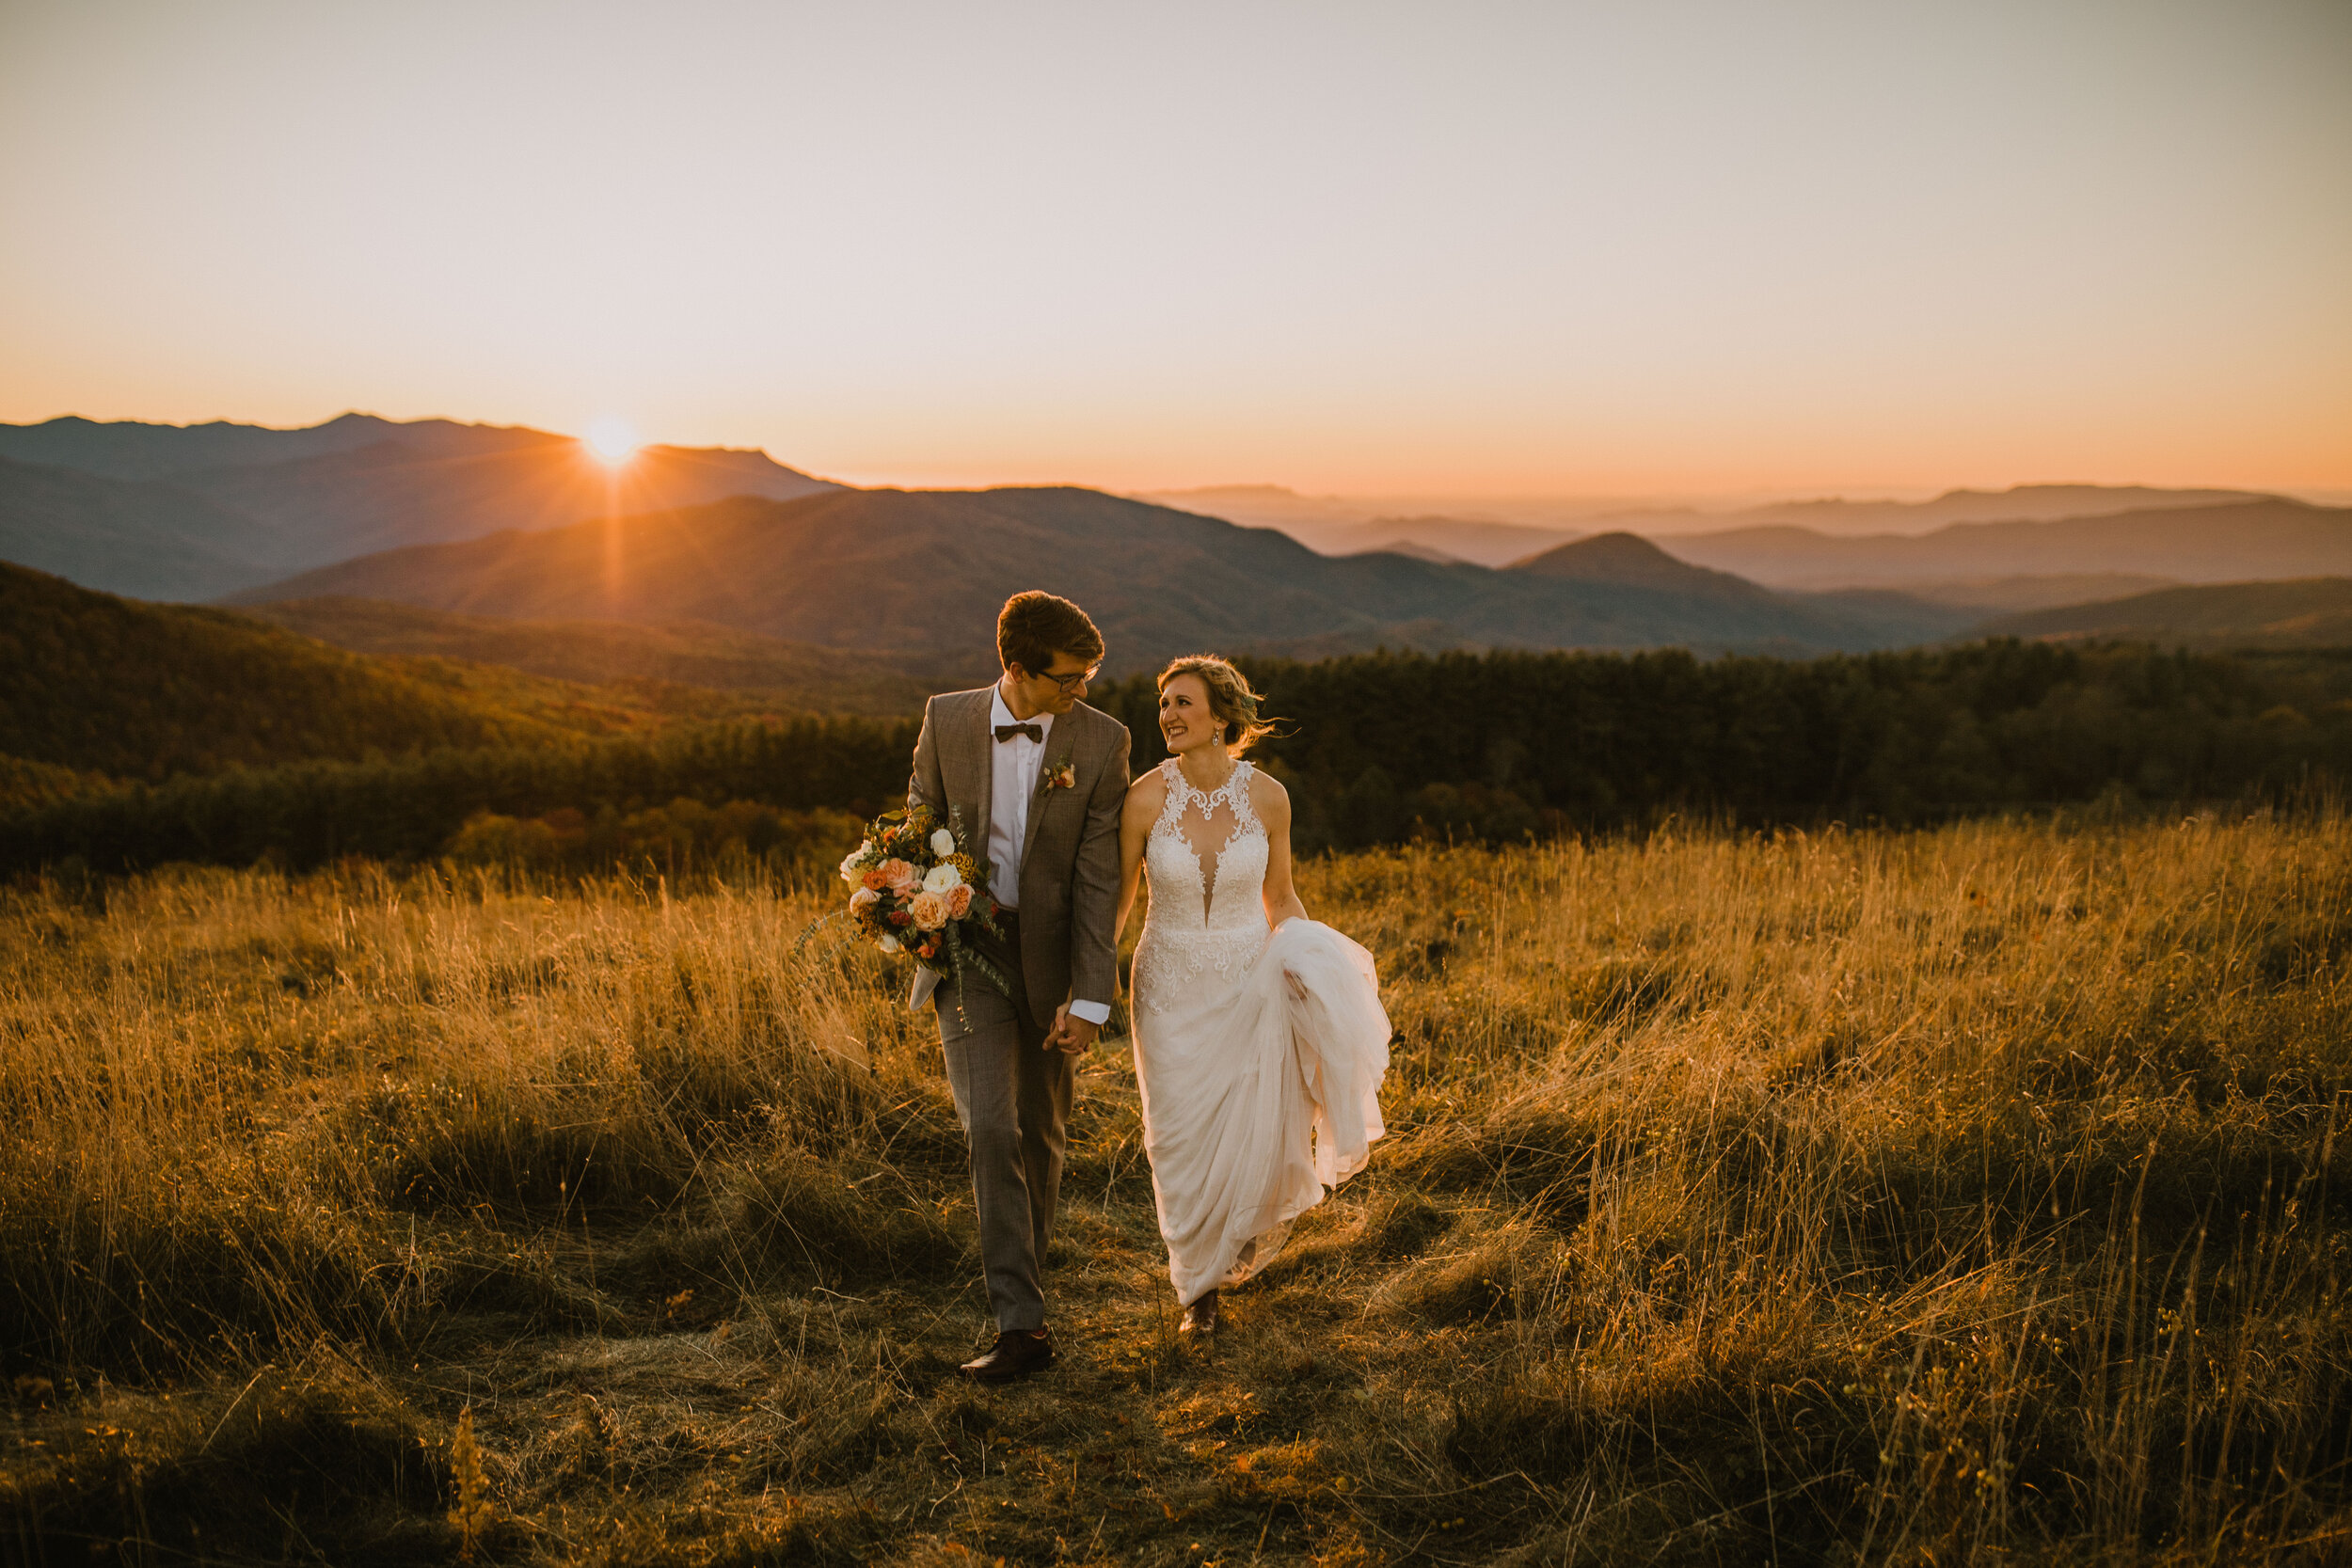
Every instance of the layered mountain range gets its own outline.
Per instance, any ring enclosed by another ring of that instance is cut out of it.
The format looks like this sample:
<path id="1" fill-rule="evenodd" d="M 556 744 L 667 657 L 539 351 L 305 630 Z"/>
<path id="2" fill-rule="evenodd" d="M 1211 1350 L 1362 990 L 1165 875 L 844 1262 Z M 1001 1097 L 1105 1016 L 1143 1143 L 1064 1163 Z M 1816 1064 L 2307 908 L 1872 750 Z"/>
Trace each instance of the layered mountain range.
<path id="1" fill-rule="evenodd" d="M 1675 537 L 1665 543 L 1680 558 L 1783 588 L 1817 590 L 1867 586 L 1913 590 L 2005 578 L 2122 573 L 2186 582 L 2211 582 L 2352 573 L 2352 510 L 2316 506 L 2277 496 L 2208 505 L 2172 506 L 2058 520 L 1955 523 L 1920 535 L 1888 534 L 1834 537 L 1786 524 Z"/>
<path id="2" fill-rule="evenodd" d="M 1787 526 L 1833 536 L 1925 533 L 1958 523 L 2049 522 L 2169 509 L 2227 505 L 2269 498 L 2256 492 L 2080 484 L 2026 484 L 1995 492 L 1961 487 L 1922 501 L 1827 498 L 1772 502 L 1721 514 L 1691 508 L 1645 509 L 1605 514 L 1596 520 L 1662 538 L 1772 526 Z"/>
<path id="3" fill-rule="evenodd" d="M 156 599 L 205 599 L 331 562 L 406 545 L 470 538 L 503 528 L 557 526 L 597 515 L 686 506 L 740 495 L 790 498 L 839 488 L 750 451 L 646 447 L 617 471 L 598 462 L 574 438 L 534 430 L 428 420 L 402 423 L 349 413 L 316 428 L 281 430 L 223 422 L 185 427 L 62 419 L 33 426 L 0 426 L 0 558 L 62 575 L 86 586 Z"/>
<path id="4" fill-rule="evenodd" d="M 1350 554 L 1375 549 L 1403 549 L 1500 566 L 1595 531 L 1621 531 L 1667 541 L 1679 554 L 1686 540 L 1746 535 L 1762 529 L 1788 529 L 1806 540 L 1924 534 L 1957 523 L 2052 522 L 2185 507 L 2222 506 L 2274 498 L 2249 491 L 2036 483 L 1995 492 L 1963 488 L 1922 501 L 1832 498 L 1774 502 L 1725 511 L 1651 506 L 1609 498 L 1445 499 L 1313 497 L 1272 485 L 1239 485 L 1140 494 L 1136 498 L 1223 516 L 1245 525 L 1279 528 L 1325 554 Z"/>
<path id="5" fill-rule="evenodd" d="M 1511 571 L 1391 554 L 1326 558 L 1283 534 L 1069 486 L 964 491 L 842 490 L 785 502 L 742 498 L 707 506 L 392 551 L 338 564 L 229 598 L 239 605 L 330 595 L 387 600 L 443 611 L 537 620 L 700 621 L 803 643 L 944 655 L 970 647 L 1009 593 L 1040 586 L 1078 600 L 1102 626 L 1119 670 L 1204 648 L 1313 657 L 1385 646 L 1635 648 L 1679 644 L 1706 651 L 1862 649 L 1942 636 L 1975 617 L 1923 603 L 1890 611 L 1772 592 L 1678 562 L 1630 535 L 1571 544 Z"/>
<path id="6" fill-rule="evenodd" d="M 2169 615 L 2207 640 L 2243 623 L 2265 639 L 2313 641 L 2338 624 L 2324 610 L 2249 620 L 2261 605 L 2201 600 L 2196 585 L 2352 576 L 2352 511 L 2240 492 L 2058 485 L 1953 492 L 1931 501 L 1802 501 L 1730 514 L 1642 513 L 1596 504 L 1570 529 L 1540 517 L 1349 516 L 1343 505 L 1263 487 L 1184 494 L 1184 508 L 1064 486 L 957 491 L 852 490 L 750 451 L 651 447 L 609 468 L 571 438 L 537 430 L 350 415 L 304 430 L 56 421 L 0 428 L 0 556 L 108 592 L 260 607 L 287 626 L 359 651 L 439 654 L 545 674 L 841 694 L 861 708 L 893 708 L 914 687 L 986 673 L 985 627 L 1007 593 L 1042 585 L 1080 600 L 1103 623 L 1118 670 L 1203 648 L 1314 657 L 1386 646 L 1638 649 L 1804 653 L 1910 645 L 1985 630 L 2034 636 L 2161 635 Z M 2121 623 L 2082 609 L 2162 590 Z M 1632 526 L 1592 532 L 1612 513 Z"/>

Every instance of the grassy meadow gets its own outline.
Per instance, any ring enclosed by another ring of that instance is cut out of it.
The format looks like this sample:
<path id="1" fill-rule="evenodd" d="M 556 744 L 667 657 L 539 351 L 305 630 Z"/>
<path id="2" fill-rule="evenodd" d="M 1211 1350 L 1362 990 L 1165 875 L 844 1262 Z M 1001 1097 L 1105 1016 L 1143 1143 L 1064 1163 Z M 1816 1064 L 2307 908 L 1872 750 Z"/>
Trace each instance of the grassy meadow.
<path id="1" fill-rule="evenodd" d="M 904 977 L 878 956 L 801 932 L 838 888 L 534 880 L 516 873 L 176 871 L 0 892 L 0 1560 L 37 1562 L 964 1563 L 2320 1562 L 2352 1558 L 2352 1234 L 2338 1148 L 2352 1101 L 2352 823 L 2329 811 L 2292 818 L 1970 823 L 1914 833 L 1685 833 L 1497 850 L 1422 845 L 1306 863 L 1307 906 L 1376 952 L 1398 1037 L 1373 1165 L 1302 1223 L 1287 1260 L 1232 1296 L 1213 1346 L 1178 1340 L 1123 1040 L 1084 1066 L 1050 1285 L 1064 1362 L 1042 1380 L 990 1392 L 951 1375 L 987 1334 L 962 1148 L 930 1021 L 894 1006 Z"/>

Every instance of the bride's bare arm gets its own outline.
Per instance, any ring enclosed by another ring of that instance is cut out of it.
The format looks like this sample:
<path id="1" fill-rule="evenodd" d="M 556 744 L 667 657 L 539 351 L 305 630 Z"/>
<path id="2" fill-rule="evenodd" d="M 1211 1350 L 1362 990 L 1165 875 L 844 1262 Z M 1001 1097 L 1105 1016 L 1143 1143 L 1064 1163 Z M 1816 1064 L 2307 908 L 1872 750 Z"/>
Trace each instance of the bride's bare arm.
<path id="1" fill-rule="evenodd" d="M 1165 802 L 1166 781 L 1155 768 L 1136 780 L 1124 799 L 1120 826 L 1120 877 L 1112 942 L 1116 949 L 1139 890 L 1145 847 L 1151 831 Z"/>
<path id="2" fill-rule="evenodd" d="M 1306 918 L 1307 912 L 1294 887 L 1290 836 L 1292 812 L 1286 790 L 1278 782 L 1259 770 L 1249 780 L 1252 805 L 1265 831 L 1269 857 L 1262 893 L 1269 925 L 1278 927 L 1289 918 Z"/>

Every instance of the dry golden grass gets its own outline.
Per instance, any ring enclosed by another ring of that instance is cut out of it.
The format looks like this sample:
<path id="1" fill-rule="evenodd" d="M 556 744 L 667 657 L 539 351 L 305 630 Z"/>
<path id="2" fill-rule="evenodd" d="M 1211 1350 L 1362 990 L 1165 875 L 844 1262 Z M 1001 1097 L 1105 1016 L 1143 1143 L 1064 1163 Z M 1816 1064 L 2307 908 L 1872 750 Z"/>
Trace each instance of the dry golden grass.
<path id="1" fill-rule="evenodd" d="M 900 977 L 874 955 L 795 938 L 834 890 L 534 886 L 493 877 L 171 873 L 112 888 L 22 890 L 0 906 L 0 1339 L 14 1406 L 0 1474 L 0 1549 L 28 1561 L 906 1562 L 2330 1560 L 2352 1551 L 2352 1347 L 2344 1196 L 2330 1168 L 2352 1083 L 2352 833 L 2327 816 L 2133 826 L 1963 825 L 1931 833 L 1676 837 L 1499 851 L 1422 847 L 1303 867 L 1307 904 L 1379 955 L 1399 1038 L 1374 1167 L 1303 1223 L 1291 1259 L 1233 1296 L 1212 1350 L 1178 1343 L 1123 1051 L 1103 1050 L 1084 1072 L 1052 1279 L 1065 1362 L 1048 1378 L 999 1392 L 960 1386 L 951 1370 L 986 1333 L 961 1148 L 930 1023 L 893 1006 Z"/>

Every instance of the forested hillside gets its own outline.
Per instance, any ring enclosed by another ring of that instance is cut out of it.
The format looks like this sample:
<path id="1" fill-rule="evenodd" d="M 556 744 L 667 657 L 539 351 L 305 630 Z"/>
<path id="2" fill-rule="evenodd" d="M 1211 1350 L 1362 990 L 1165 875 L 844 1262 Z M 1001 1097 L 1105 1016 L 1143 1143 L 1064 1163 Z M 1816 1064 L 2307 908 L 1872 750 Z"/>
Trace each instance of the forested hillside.
<path id="1" fill-rule="evenodd" d="M 331 596 L 253 605 L 247 612 L 306 636 L 362 654 L 443 657 L 501 666 L 548 678 L 601 686 L 631 681 L 762 694 L 769 702 L 803 710 L 894 716 L 919 713 L 929 693 L 983 683 L 993 655 L 980 647 L 960 662 L 906 658 L 788 641 L 707 623 L 684 622 L 649 626 L 595 620 L 521 621 L 437 610 L 377 600 Z"/>
<path id="2" fill-rule="evenodd" d="M 1760 658 L 1697 659 L 1674 652 L 1624 656 L 1386 654 L 1310 663 L 1244 661 L 1287 731 L 1259 754 L 1293 785 L 1301 847 L 1375 844 L 1418 832 L 1508 839 L 1529 832 L 1614 826 L 1677 811 L 1756 825 L 1825 821 L 1917 823 L 1966 813 L 2093 800 L 2196 800 L 2352 779 L 2352 653 L 2226 657 L 1991 641 L 1952 650 L 1787 661 Z M 1152 681 L 1138 677 L 1099 691 L 1095 701 L 1136 729 L 1137 769 L 1161 758 Z"/>
<path id="3" fill-rule="evenodd" d="M 697 811 L 748 805 L 803 814 L 816 809 L 868 816 L 902 800 L 917 727 L 913 721 L 805 719 L 711 726 L 663 736 L 574 742 L 559 747 L 450 749 L 368 762 L 311 762 L 272 768 L 237 768 L 72 798 L 0 819 L 0 869 L 74 862 L 106 872 L 177 861 L 244 864 L 265 857 L 284 865 L 308 866 L 353 855 L 408 862 L 458 848 L 460 832 L 485 816 L 543 826 L 548 838 L 634 848 L 675 832 L 707 843 Z"/>
<path id="4" fill-rule="evenodd" d="M 59 578 L 0 562 L 0 753 L 65 768 L 150 780 L 237 765 L 272 766 L 308 757 L 350 759 L 455 747 L 513 746 L 558 739 L 564 732 L 389 668 L 224 610 L 142 603 L 77 588 Z"/>
<path id="5" fill-rule="evenodd" d="M 2203 648 L 2352 647 L 2352 578 L 2333 577 L 2167 588 L 2097 602 L 2081 602 L 2011 615 L 1987 624 L 1985 631 L 2003 635 L 2057 640 L 2110 639 Z"/>
<path id="6" fill-rule="evenodd" d="M 1928 822 L 1976 813 L 2106 800 L 2122 809 L 2308 793 L 2352 780 L 2352 654 L 2220 656 L 1994 642 L 1941 652 L 1787 661 L 1681 655 L 1390 655 L 1248 666 L 1287 731 L 1258 754 L 1292 788 L 1301 853 L 1425 836 L 1497 840 L 1645 826 L 1675 813 L 1752 826 Z M 394 759 L 240 769 L 56 801 L 0 821 L 0 865 L 18 869 L 73 857 L 104 871 L 183 859 L 241 863 L 265 854 L 297 865 L 354 853 L 404 860 L 515 846 L 542 861 L 578 861 L 601 847 L 743 839 L 784 829 L 705 816 L 730 807 L 870 814 L 901 796 L 916 729 L 914 721 L 805 720 L 714 726 L 564 747 L 443 749 Z M 1095 701 L 1136 729 L 1138 770 L 1161 758 L 1149 677 L 1099 687 Z"/>

